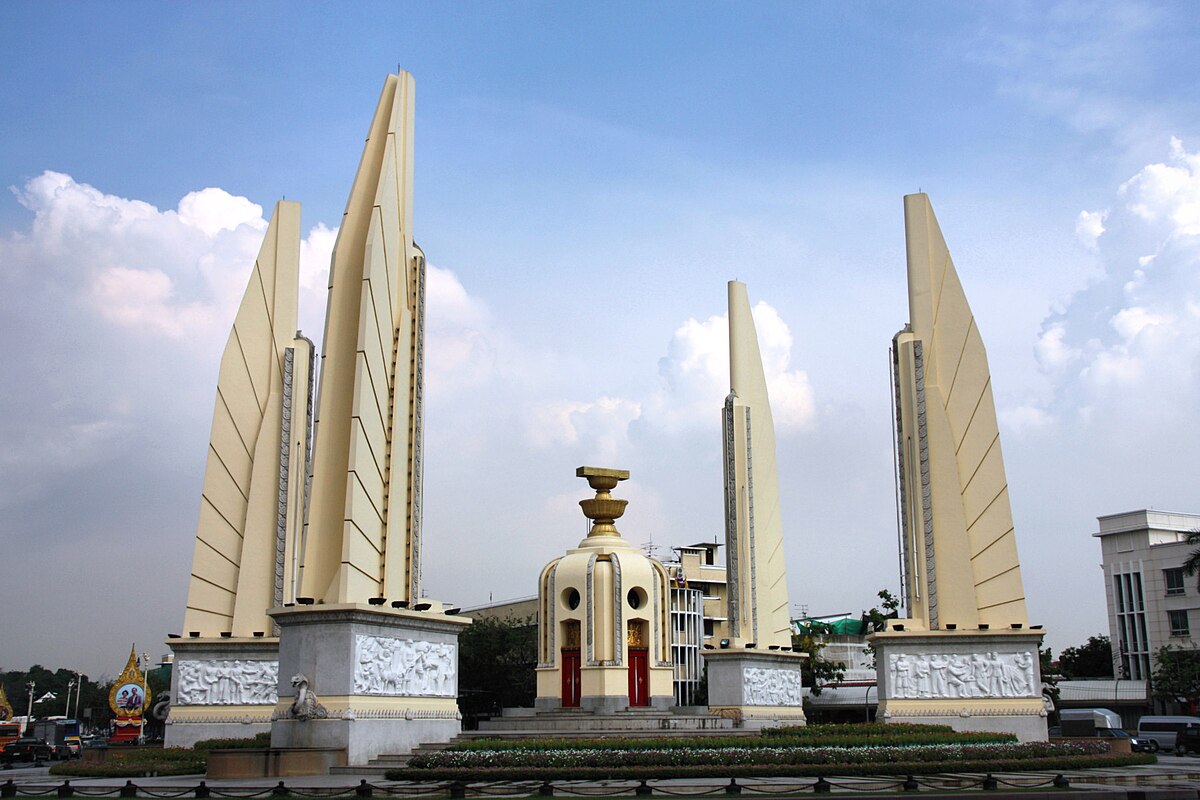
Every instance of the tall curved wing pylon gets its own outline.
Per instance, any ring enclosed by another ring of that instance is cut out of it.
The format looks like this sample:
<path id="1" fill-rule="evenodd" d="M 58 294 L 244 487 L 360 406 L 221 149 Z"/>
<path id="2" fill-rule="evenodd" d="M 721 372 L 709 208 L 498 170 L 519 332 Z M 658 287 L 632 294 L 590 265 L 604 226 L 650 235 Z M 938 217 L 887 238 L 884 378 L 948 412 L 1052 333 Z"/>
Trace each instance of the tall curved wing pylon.
<path id="1" fill-rule="evenodd" d="M 904 552 L 909 614 L 934 630 L 952 622 L 959 628 L 973 628 L 982 623 L 996 628 L 1027 624 L 1026 608 L 989 368 L 984 344 L 927 195 L 905 196 L 910 323 L 894 342 Z"/>

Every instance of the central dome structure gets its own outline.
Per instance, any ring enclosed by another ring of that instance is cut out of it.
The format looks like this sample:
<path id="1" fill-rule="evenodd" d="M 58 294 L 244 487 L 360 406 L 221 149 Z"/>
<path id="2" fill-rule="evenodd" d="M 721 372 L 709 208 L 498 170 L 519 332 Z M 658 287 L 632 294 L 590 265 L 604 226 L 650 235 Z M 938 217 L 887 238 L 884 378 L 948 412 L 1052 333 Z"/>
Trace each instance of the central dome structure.
<path id="1" fill-rule="evenodd" d="M 623 514 L 628 501 L 611 497 L 611 491 L 630 474 L 625 470 L 579 467 L 576 475 L 587 479 L 596 497 L 579 501 L 584 514 L 592 523 L 589 533 L 576 547 L 543 568 L 539 581 L 539 656 L 536 705 L 540 709 L 579 708 L 596 713 L 612 713 L 634 707 L 668 708 L 674 703 L 672 688 L 673 671 L 670 659 L 668 575 L 661 564 L 624 539 L 614 524 Z"/>

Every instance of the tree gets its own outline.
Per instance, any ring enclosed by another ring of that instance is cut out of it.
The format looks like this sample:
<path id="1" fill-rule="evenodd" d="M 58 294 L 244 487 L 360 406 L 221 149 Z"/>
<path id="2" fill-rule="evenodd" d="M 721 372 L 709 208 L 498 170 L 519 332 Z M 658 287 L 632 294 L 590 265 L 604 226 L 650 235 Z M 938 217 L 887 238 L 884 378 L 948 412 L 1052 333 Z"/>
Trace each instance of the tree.
<path id="1" fill-rule="evenodd" d="M 882 631 L 886 629 L 888 619 L 897 619 L 899 615 L 900 601 L 888 589 L 880 589 L 876 596 L 881 600 L 880 607 L 875 607 L 863 612 L 863 619 L 872 631 Z"/>
<path id="2" fill-rule="evenodd" d="M 1184 562 L 1182 566 L 1184 574 L 1190 577 L 1196 574 L 1200 569 L 1200 535 L 1200 529 L 1195 529 L 1188 532 L 1186 536 L 1185 543 L 1195 548 L 1190 553 L 1188 557 Z M 1200 587 L 1200 580 L 1198 580 L 1198 587 Z"/>
<path id="3" fill-rule="evenodd" d="M 30 709 L 28 683 L 35 683 L 32 711 L 34 718 L 59 715 L 71 715 L 67 713 L 66 704 L 69 691 L 72 698 L 71 704 L 74 709 L 74 690 L 75 672 L 63 669 L 49 670 L 40 665 L 34 665 L 26 671 L 10 671 L 3 674 L 4 688 L 16 715 L 24 715 Z"/>
<path id="4" fill-rule="evenodd" d="M 864 633 L 885 631 L 888 619 L 898 619 L 899 615 L 900 601 L 888 589 L 880 589 L 876 596 L 881 600 L 880 607 L 874 607 L 862 613 L 862 620 L 864 624 Z M 871 668 L 876 668 L 876 655 L 873 643 L 869 642 L 863 652 L 868 655 Z"/>
<path id="5" fill-rule="evenodd" d="M 521 619 L 510 619 L 478 618 L 459 635 L 459 701 L 464 717 L 470 720 L 482 715 L 497 713 L 504 707 L 532 706 L 536 693 L 537 625 L 532 617 Z"/>
<path id="6" fill-rule="evenodd" d="M 803 683 L 811 688 L 811 692 L 814 697 L 822 692 L 822 683 L 839 682 L 843 679 L 846 664 L 827 660 L 822 657 L 821 652 L 826 646 L 825 637 L 835 634 L 833 628 L 826 623 L 814 620 L 807 620 L 800 626 L 800 632 L 793 632 L 792 639 L 794 651 L 806 653 L 809 657 L 802 662 L 801 669 Z"/>
<path id="7" fill-rule="evenodd" d="M 1059 671 L 1065 678 L 1103 678 L 1112 677 L 1114 668 L 1111 642 L 1108 636 L 1101 634 L 1088 637 L 1087 643 L 1078 647 L 1069 647 L 1061 651 L 1059 658 Z"/>
<path id="8" fill-rule="evenodd" d="M 1152 680 L 1155 696 L 1184 704 L 1194 713 L 1200 698 L 1200 651 L 1166 644 L 1156 652 Z"/>

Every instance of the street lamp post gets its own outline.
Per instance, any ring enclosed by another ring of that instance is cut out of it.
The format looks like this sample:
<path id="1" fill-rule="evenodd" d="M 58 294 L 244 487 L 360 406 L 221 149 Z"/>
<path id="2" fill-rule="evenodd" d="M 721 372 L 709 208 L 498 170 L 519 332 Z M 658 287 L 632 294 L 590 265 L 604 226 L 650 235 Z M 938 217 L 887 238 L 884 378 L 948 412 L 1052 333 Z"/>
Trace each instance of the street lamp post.
<path id="1" fill-rule="evenodd" d="M 32 711 L 33 697 L 36 685 L 35 681 L 31 681 L 26 684 L 29 692 L 26 721 L 27 728 L 30 721 L 31 721 Z"/>
<path id="2" fill-rule="evenodd" d="M 71 709 L 71 695 L 72 691 L 76 685 L 76 680 L 73 678 L 68 681 L 68 692 L 67 694 L 64 712 L 64 716 L 69 718 Z"/>
<path id="3" fill-rule="evenodd" d="M 139 744 L 144 743 L 144 736 L 147 710 L 148 670 L 150 663 L 149 654 L 143 651 L 142 658 L 142 686 L 143 690 L 142 695 L 140 717 Z"/>
<path id="4" fill-rule="evenodd" d="M 74 718 L 78 720 L 79 705 L 83 684 L 81 673 L 77 671 L 76 676 L 76 681 L 77 685 L 75 701 L 75 709 Z"/>

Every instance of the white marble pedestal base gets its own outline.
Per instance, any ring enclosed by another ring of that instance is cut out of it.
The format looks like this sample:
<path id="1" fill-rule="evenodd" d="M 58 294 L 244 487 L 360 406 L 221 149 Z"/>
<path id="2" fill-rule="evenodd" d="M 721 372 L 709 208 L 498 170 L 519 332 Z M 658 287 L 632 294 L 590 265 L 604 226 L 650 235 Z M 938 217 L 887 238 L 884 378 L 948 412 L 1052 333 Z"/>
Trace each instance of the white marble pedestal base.
<path id="1" fill-rule="evenodd" d="M 342 604 L 272 609 L 270 614 L 280 626 L 279 665 L 279 700 L 273 713 L 271 747 L 344 747 L 349 765 L 360 765 L 381 754 L 405 754 L 421 743 L 446 741 L 461 732 L 461 716 L 458 709 L 458 634 L 471 620 L 434 612 L 420 612 L 356 604 Z M 295 705 L 300 688 L 306 691 L 308 698 L 298 717 Z"/>
<path id="2" fill-rule="evenodd" d="M 165 745 L 169 747 L 191 747 L 201 740 L 250 738 L 270 730 L 272 714 L 278 699 L 278 638 L 192 638 L 167 640 L 174 655 L 171 689 L 171 706 L 165 729 Z"/>
<path id="3" fill-rule="evenodd" d="M 704 655 L 708 678 L 709 710 L 711 714 L 732 718 L 737 726 L 752 729 L 790 725 L 806 725 L 802 702 L 801 666 L 805 655 L 790 652 L 750 649 L 706 650 Z"/>
<path id="4" fill-rule="evenodd" d="M 1043 705 L 1038 650 L 1043 635 L 1042 631 L 1014 630 L 990 631 L 889 631 L 872 634 L 868 639 L 875 647 L 879 698 L 878 721 L 949 725 L 957 731 L 997 731 L 1014 733 L 1020 741 L 1047 741 L 1046 711 Z"/>

